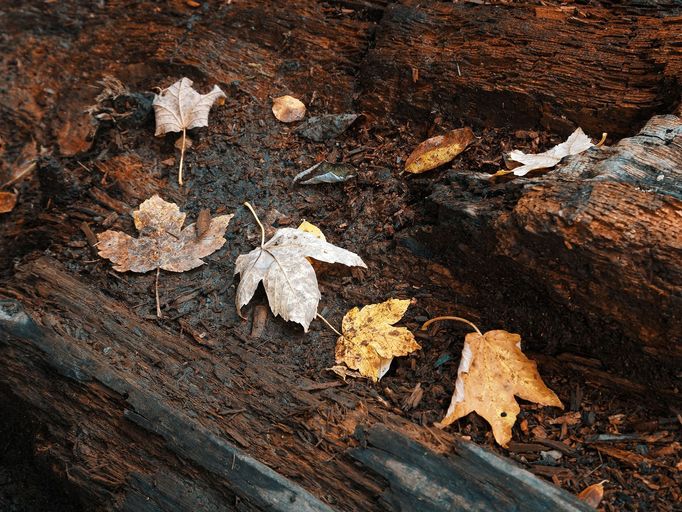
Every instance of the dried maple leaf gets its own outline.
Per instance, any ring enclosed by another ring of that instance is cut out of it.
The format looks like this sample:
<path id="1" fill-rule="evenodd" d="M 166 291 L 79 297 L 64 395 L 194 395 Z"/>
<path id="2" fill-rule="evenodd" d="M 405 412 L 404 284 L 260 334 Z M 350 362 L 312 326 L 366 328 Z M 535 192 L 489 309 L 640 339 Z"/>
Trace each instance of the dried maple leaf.
<path id="1" fill-rule="evenodd" d="M 300 323 L 306 332 L 311 322 L 317 314 L 317 307 L 321 297 L 314 269 L 306 257 L 329 263 L 341 263 L 348 266 L 367 267 L 357 254 L 341 248 L 320 239 L 314 235 L 295 228 L 285 228 L 277 230 L 272 238 L 266 244 L 264 240 L 264 232 L 261 225 L 262 234 L 261 246 L 248 253 L 237 258 L 235 266 L 235 275 L 240 273 L 240 282 L 237 290 L 236 299 L 237 310 L 241 313 L 241 308 L 249 302 L 262 280 L 272 312 L 288 321 Z"/>
<path id="2" fill-rule="evenodd" d="M 182 177 L 184 154 L 186 146 L 186 130 L 194 128 L 208 126 L 208 117 L 210 109 L 215 101 L 221 98 L 225 98 L 225 94 L 217 85 L 208 93 L 202 95 L 192 88 L 193 82 L 187 78 L 183 78 L 154 97 L 153 106 L 155 111 L 156 127 L 155 135 L 159 136 L 171 132 L 182 132 L 181 156 L 179 167 L 179 185 L 183 184 Z"/>
<path id="3" fill-rule="evenodd" d="M 11 212 L 14 208 L 16 204 L 17 200 L 17 194 L 9 192 L 0 191 L 0 213 L 6 213 Z"/>
<path id="4" fill-rule="evenodd" d="M 580 154 L 594 145 L 589 137 L 585 134 L 581 128 L 578 128 L 570 135 L 566 141 L 555 146 L 546 152 L 535 154 L 526 154 L 518 150 L 510 151 L 509 158 L 524 165 L 516 168 L 511 171 L 515 176 L 524 176 L 529 172 L 536 169 L 552 168 L 560 162 L 565 156 Z M 504 171 L 500 174 L 507 174 Z"/>
<path id="5" fill-rule="evenodd" d="M 385 302 L 366 306 L 361 309 L 353 308 L 344 316 L 342 324 L 342 335 L 338 338 L 336 348 L 336 363 L 344 363 L 350 368 L 358 370 L 362 376 L 370 377 L 375 383 L 388 371 L 393 357 L 406 355 L 421 348 L 410 331 L 403 327 L 396 327 L 392 326 L 402 318 L 410 304 L 410 300 L 390 299 Z"/>
<path id="6" fill-rule="evenodd" d="M 206 232 L 198 238 L 194 223 L 182 228 L 187 214 L 181 212 L 176 204 L 165 202 L 157 194 L 142 203 L 137 211 L 133 212 L 135 225 L 141 236 L 136 239 L 123 232 L 109 230 L 98 234 L 99 255 L 112 261 L 115 270 L 120 272 L 129 271 L 145 273 L 156 268 L 176 272 L 182 272 L 198 267 L 204 263 L 202 259 L 216 251 L 225 243 L 224 232 L 233 215 L 222 215 L 212 219 Z"/>
<path id="7" fill-rule="evenodd" d="M 296 98 L 288 95 L 286 95 L 274 99 L 273 102 L 272 111 L 275 117 L 280 121 L 285 123 L 289 123 L 302 120 L 305 116 L 306 108 L 302 102 Z"/>
<path id="8" fill-rule="evenodd" d="M 481 334 L 478 328 L 476 333 L 470 333 L 466 336 L 452 400 L 445 417 L 437 426 L 444 427 L 472 412 L 479 414 L 491 425 L 496 442 L 504 448 L 511 439 L 513 426 L 520 409 L 514 395 L 526 400 L 549 406 L 563 407 L 561 401 L 543 382 L 537 370 L 536 363 L 525 356 L 520 348 L 521 336 L 502 330 L 494 330 Z M 441 319 L 456 319 L 452 317 L 441 317 Z M 436 320 L 425 323 L 424 327 Z"/>
<path id="9" fill-rule="evenodd" d="M 447 134 L 430 138 L 418 145 L 408 158 L 405 165 L 405 171 L 412 173 L 421 173 L 433 169 L 450 161 L 464 150 L 471 142 L 474 138 L 473 132 L 468 128 L 462 128 L 448 132 Z"/>

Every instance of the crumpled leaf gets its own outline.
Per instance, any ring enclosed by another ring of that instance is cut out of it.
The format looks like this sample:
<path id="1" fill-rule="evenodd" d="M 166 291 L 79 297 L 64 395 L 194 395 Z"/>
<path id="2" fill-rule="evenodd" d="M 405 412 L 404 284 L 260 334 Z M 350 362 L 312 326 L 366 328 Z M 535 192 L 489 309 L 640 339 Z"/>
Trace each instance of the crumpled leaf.
<path id="1" fill-rule="evenodd" d="M 337 183 L 347 181 L 355 176 L 355 168 L 349 164 L 341 163 L 332 163 L 324 161 L 314 165 L 298 174 L 293 178 L 293 184 L 309 185 L 325 183 Z M 309 176 L 305 181 L 300 181 Z"/>
<path id="2" fill-rule="evenodd" d="M 212 219 L 206 232 L 199 238 L 194 223 L 182 228 L 187 214 L 181 212 L 176 204 L 165 202 L 157 194 L 142 203 L 137 211 L 133 212 L 134 223 L 141 236 L 137 239 L 118 231 L 109 230 L 98 234 L 99 255 L 114 262 L 114 270 L 121 272 L 128 271 L 144 273 L 158 268 L 175 272 L 182 272 L 198 267 L 204 263 L 201 258 L 208 256 L 223 246 L 226 240 L 223 236 L 227 226 L 233 215 L 222 215 Z"/>
<path id="3" fill-rule="evenodd" d="M 410 331 L 403 327 L 396 327 L 392 325 L 401 319 L 410 305 L 410 300 L 390 299 L 382 303 L 369 305 L 360 309 L 356 307 L 352 309 L 344 316 L 342 324 L 342 335 L 338 338 L 336 348 L 336 363 L 344 363 L 350 368 L 358 370 L 361 375 L 368 377 L 376 382 L 388 371 L 393 357 L 406 355 L 421 348 Z"/>
<path id="4" fill-rule="evenodd" d="M 17 200 L 17 194 L 10 192 L 0 191 L 0 213 L 6 213 L 11 212 L 14 208 L 16 204 Z"/>
<path id="5" fill-rule="evenodd" d="M 329 114 L 312 117 L 296 129 L 296 133 L 303 137 L 317 142 L 321 142 L 336 137 L 342 133 L 355 122 L 360 115 L 350 113 L 346 114 Z"/>
<path id="6" fill-rule="evenodd" d="M 536 363 L 525 356 L 520 348 L 521 336 L 502 330 L 493 330 L 484 334 L 470 333 L 466 336 L 452 400 L 445 417 L 437 426 L 444 427 L 474 411 L 487 420 L 492 427 L 495 439 L 498 444 L 505 447 L 512 437 L 512 427 L 520 410 L 514 395 L 529 401 L 548 406 L 564 407 L 557 396 L 543 382 L 536 368 Z"/>
<path id="7" fill-rule="evenodd" d="M 456 156 L 462 152 L 474 140 L 474 135 L 469 127 L 450 131 L 446 134 L 430 138 L 418 145 L 408 158 L 405 165 L 405 171 L 412 173 L 421 173 L 435 168 L 449 162 Z"/>
<path id="8" fill-rule="evenodd" d="M 192 88 L 193 81 L 184 77 L 154 97 L 153 104 L 156 122 L 155 136 L 159 136 L 169 132 L 180 132 L 194 128 L 208 126 L 208 117 L 210 109 L 216 100 L 226 97 L 224 93 L 216 84 L 208 94 L 201 94 Z"/>
<path id="9" fill-rule="evenodd" d="M 274 99 L 273 102 L 272 111 L 275 117 L 280 121 L 286 123 L 300 121 L 305 118 L 306 108 L 305 104 L 296 98 L 289 95 L 285 95 Z"/>
<path id="10" fill-rule="evenodd" d="M 595 509 L 597 509 L 604 495 L 604 483 L 609 481 L 608 480 L 604 480 L 598 483 L 594 484 L 587 487 L 577 495 L 579 499 Z"/>
<path id="11" fill-rule="evenodd" d="M 552 168 L 561 161 L 565 156 L 580 154 L 594 145 L 589 137 L 585 134 L 581 128 L 577 128 L 568 138 L 566 141 L 555 146 L 546 152 L 535 154 L 526 154 L 518 150 L 511 151 L 509 155 L 509 159 L 524 164 L 512 170 L 513 174 L 517 176 L 524 176 L 529 172 L 536 169 Z"/>
<path id="12" fill-rule="evenodd" d="M 312 234 L 293 228 L 283 228 L 278 230 L 268 242 L 248 253 L 237 258 L 235 266 L 235 274 L 240 274 L 240 282 L 237 290 L 236 301 L 238 311 L 250 301 L 261 280 L 266 292 L 271 310 L 275 316 L 279 315 L 286 320 L 300 323 L 306 332 L 317 313 L 317 307 L 321 297 L 314 269 L 306 257 L 330 263 L 341 263 L 348 266 L 367 267 L 358 255 L 319 239 Z"/>

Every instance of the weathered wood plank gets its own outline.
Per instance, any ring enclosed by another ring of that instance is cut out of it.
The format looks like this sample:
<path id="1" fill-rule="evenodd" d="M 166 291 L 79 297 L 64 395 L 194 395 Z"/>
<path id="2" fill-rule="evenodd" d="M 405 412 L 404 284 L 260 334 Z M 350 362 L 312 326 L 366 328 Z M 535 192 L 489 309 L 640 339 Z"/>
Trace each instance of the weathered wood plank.
<path id="1" fill-rule="evenodd" d="M 366 433 L 362 432 L 361 438 L 365 445 L 351 450 L 351 456 L 368 468 L 386 478 L 390 485 L 381 496 L 390 510 L 432 512 L 450 510 L 485 511 L 512 511 L 543 512 L 548 510 L 563 511 L 588 511 L 592 509 L 575 497 L 541 480 L 514 464 L 486 451 L 472 443 L 461 440 L 456 443 L 455 453 L 447 457 L 435 454 L 416 442 L 409 440 L 382 425 L 375 425 Z"/>

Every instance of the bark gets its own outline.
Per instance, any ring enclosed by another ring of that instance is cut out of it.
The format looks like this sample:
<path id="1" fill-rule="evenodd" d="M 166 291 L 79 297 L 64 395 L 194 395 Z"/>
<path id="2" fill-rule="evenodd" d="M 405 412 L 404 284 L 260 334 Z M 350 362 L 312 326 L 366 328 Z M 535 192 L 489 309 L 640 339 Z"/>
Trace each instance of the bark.
<path id="1" fill-rule="evenodd" d="M 0 377 L 2 400 L 19 400 L 47 428 L 35 449 L 82 492 L 86 509 L 134 511 L 233 510 L 379 510 L 385 507 L 404 510 L 423 493 L 407 476 L 418 470 L 422 479 L 446 490 L 449 497 L 465 505 L 500 502 L 499 510 L 516 510 L 519 502 L 534 504 L 529 510 L 588 510 L 578 499 L 467 443 L 458 444 L 455 466 L 428 448 L 456 441 L 443 431 L 436 438 L 426 427 L 419 427 L 377 405 L 359 403 L 353 395 L 327 383 L 314 383 L 244 347 L 236 336 L 225 345 L 228 356 L 219 358 L 184 337 L 171 334 L 149 322 L 141 323 L 133 312 L 65 272 L 55 260 L 42 258 L 22 268 L 14 289 L 3 292 L 16 298 L 0 300 L 0 346 L 4 370 Z M 369 444 L 363 435 L 360 444 L 349 439 L 357 427 L 386 423 L 402 433 L 387 433 L 385 429 L 370 430 Z M 448 501 L 432 500 L 431 510 L 449 510 Z M 377 501 L 374 496 L 384 493 L 385 501 Z M 360 460 L 371 472 L 353 463 Z M 386 468 L 402 467 L 396 474 Z M 396 448 L 410 446 L 411 453 Z M 405 436 L 421 439 L 421 445 Z M 509 493 L 516 498 L 499 499 Z"/>
<path id="2" fill-rule="evenodd" d="M 377 31 L 376 41 L 366 58 L 361 73 L 363 108 L 374 113 L 377 119 L 400 118 L 416 124 L 430 122 L 435 114 L 481 126 L 508 126 L 514 128 L 533 128 L 539 125 L 549 130 L 566 134 L 579 125 L 589 133 L 607 132 L 618 137 L 632 134 L 655 113 L 668 113 L 679 100 L 682 80 L 682 10 L 676 1 L 629 2 L 607 7 L 575 4 L 564 6 L 502 5 L 475 5 L 471 3 L 407 1 L 389 5 Z"/>
<path id="3" fill-rule="evenodd" d="M 565 162 L 543 176 L 529 179 L 523 178 L 496 184 L 491 182 L 488 175 L 453 176 L 453 186 L 440 186 L 431 197 L 439 209 L 439 226 L 433 240 L 455 250 L 454 258 L 460 266 L 463 260 L 490 263 L 491 273 L 496 268 L 519 274 L 536 289 L 573 310 L 615 323 L 625 336 L 643 343 L 643 348 L 661 358 L 682 357 L 682 186 L 682 121 L 676 115 L 653 117 L 637 136 L 624 139 L 612 147 L 592 149 Z M 515 297 L 515 290 L 509 287 L 502 292 L 510 298 Z"/>

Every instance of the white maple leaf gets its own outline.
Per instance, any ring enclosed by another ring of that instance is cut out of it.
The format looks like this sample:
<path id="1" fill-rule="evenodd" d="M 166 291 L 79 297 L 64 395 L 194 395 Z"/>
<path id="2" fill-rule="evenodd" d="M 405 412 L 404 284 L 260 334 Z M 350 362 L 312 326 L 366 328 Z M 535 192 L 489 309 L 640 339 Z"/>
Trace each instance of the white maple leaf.
<path id="1" fill-rule="evenodd" d="M 239 256 L 236 261 L 235 274 L 240 273 L 240 281 L 236 296 L 236 303 L 238 311 L 250 301 L 261 280 L 264 286 L 272 312 L 288 321 L 300 323 L 306 332 L 317 313 L 318 304 L 321 297 L 314 269 L 306 257 L 329 263 L 341 263 L 348 266 L 358 266 L 367 268 L 362 259 L 356 254 L 319 239 L 312 234 L 293 228 L 284 228 L 278 230 L 270 240 L 247 254 Z"/>
<path id="2" fill-rule="evenodd" d="M 153 104 L 155 113 L 156 127 L 155 135 L 159 136 L 171 132 L 182 132 L 181 155 L 179 174 L 179 182 L 182 186 L 182 170 L 186 145 L 186 131 L 195 128 L 208 126 L 208 117 L 210 109 L 216 100 L 220 98 L 225 98 L 225 94 L 216 84 L 208 94 L 201 94 L 192 88 L 193 82 L 187 78 L 183 78 L 154 97 Z"/>
<path id="3" fill-rule="evenodd" d="M 513 175 L 522 176 L 533 170 L 553 167 L 561 161 L 566 156 L 579 154 L 593 146 L 591 139 L 585 134 L 581 128 L 578 128 L 570 135 L 566 141 L 555 146 L 546 152 L 535 154 L 527 154 L 518 150 L 510 151 L 509 158 L 524 165 L 513 169 Z"/>

